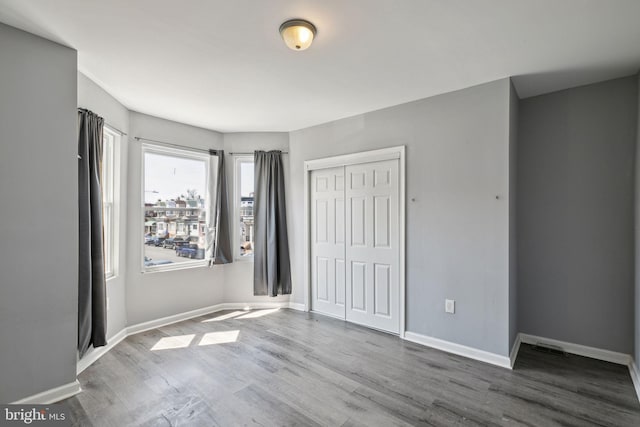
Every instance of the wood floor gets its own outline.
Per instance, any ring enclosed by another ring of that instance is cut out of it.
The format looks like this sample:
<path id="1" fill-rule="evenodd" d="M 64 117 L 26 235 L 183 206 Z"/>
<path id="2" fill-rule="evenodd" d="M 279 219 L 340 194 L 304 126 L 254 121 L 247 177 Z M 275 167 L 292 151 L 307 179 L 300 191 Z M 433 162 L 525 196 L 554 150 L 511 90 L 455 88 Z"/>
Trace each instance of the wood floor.
<path id="1" fill-rule="evenodd" d="M 219 312 L 129 337 L 78 376 L 84 392 L 65 401 L 71 408 L 74 426 L 239 426 L 243 425 L 358 426 L 431 425 L 436 426 L 640 426 L 640 408 L 626 367 L 581 357 L 543 354 L 523 344 L 513 371 L 430 349 L 392 336 L 326 317 L 283 309 L 246 312 Z"/>

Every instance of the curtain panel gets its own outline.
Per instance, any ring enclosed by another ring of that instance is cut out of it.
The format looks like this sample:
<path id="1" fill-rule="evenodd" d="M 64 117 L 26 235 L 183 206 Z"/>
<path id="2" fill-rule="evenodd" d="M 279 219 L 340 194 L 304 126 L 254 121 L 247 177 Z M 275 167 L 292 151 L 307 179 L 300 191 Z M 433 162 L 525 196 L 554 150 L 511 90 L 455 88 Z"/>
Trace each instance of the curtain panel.
<path id="1" fill-rule="evenodd" d="M 286 216 L 284 175 L 281 151 L 255 151 L 254 202 L 254 295 L 268 295 L 274 297 L 280 294 L 291 294 L 290 258 L 289 253 Z"/>
<path id="2" fill-rule="evenodd" d="M 231 246 L 231 234 L 228 209 L 229 209 L 226 178 L 225 159 L 224 150 L 210 150 L 211 160 L 210 164 L 211 176 L 213 175 L 214 168 L 213 166 L 217 163 L 215 178 L 215 186 L 214 203 L 212 211 L 213 218 L 212 223 L 214 230 L 211 261 L 214 264 L 225 264 L 233 262 L 233 254 Z"/>
<path id="3" fill-rule="evenodd" d="M 103 219 L 101 183 L 102 174 L 103 136 L 104 119 L 92 112 L 84 109 L 78 109 L 78 159 L 79 221 L 78 329 L 78 350 L 81 358 L 91 346 L 97 347 L 106 345 L 106 299 L 103 240 Z"/>

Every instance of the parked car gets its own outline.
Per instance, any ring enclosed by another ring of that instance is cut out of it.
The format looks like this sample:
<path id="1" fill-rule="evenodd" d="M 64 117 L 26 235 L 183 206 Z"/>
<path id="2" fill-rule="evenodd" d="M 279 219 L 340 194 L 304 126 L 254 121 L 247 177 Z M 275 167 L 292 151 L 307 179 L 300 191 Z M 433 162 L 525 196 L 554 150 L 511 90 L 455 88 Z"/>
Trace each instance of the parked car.
<path id="1" fill-rule="evenodd" d="M 193 259 L 197 256 L 197 248 L 194 248 L 186 246 L 181 246 L 183 247 L 177 247 L 176 250 L 176 254 L 177 256 L 186 257 Z"/>
<path id="2" fill-rule="evenodd" d="M 165 239 L 162 245 L 164 248 L 173 249 L 188 245 L 189 243 L 188 237 L 185 237 L 177 236 L 173 238 L 169 238 Z"/>
<path id="3" fill-rule="evenodd" d="M 148 241 L 145 236 L 145 244 L 148 245 L 158 246 L 162 246 L 164 241 L 165 241 L 165 238 L 159 237 L 151 237 Z"/>
<path id="4" fill-rule="evenodd" d="M 173 263 L 173 261 L 167 260 L 154 260 L 150 258 L 145 256 L 144 263 L 145 267 L 168 264 Z"/>

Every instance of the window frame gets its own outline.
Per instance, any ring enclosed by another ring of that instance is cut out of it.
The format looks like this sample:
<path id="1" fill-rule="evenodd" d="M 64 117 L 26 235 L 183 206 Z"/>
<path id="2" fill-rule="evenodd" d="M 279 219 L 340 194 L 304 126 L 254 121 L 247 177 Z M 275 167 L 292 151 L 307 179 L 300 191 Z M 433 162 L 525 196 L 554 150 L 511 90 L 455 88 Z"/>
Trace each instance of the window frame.
<path id="1" fill-rule="evenodd" d="M 120 143 L 122 136 L 120 132 L 107 125 L 103 125 L 103 146 L 101 188 L 102 196 L 103 224 L 103 250 L 105 277 L 107 281 L 118 277 L 119 263 L 120 201 Z"/>
<path id="2" fill-rule="evenodd" d="M 253 155 L 237 155 L 234 160 L 234 179 L 233 224 L 233 231 L 232 235 L 233 241 L 233 254 L 234 262 L 253 262 L 254 258 L 253 256 L 241 256 L 238 243 L 240 239 L 240 233 L 237 221 L 240 216 L 241 200 L 241 165 L 250 163 L 255 166 L 255 159 Z M 254 204 L 255 202 L 255 187 L 254 189 Z"/>
<path id="3" fill-rule="evenodd" d="M 140 258 L 140 267 L 143 274 L 196 268 L 209 266 L 210 260 L 210 251 L 205 248 L 205 258 L 201 260 L 196 260 L 186 259 L 183 262 L 150 266 L 145 266 L 145 245 L 144 240 L 145 218 L 145 155 L 149 153 L 182 158 L 205 161 L 205 218 L 206 228 L 210 228 L 209 226 L 212 216 L 211 210 L 212 206 L 208 199 L 213 193 L 210 185 L 211 173 L 211 165 L 210 156 L 206 153 L 187 148 L 181 149 L 155 144 L 144 143 L 141 149 L 141 176 L 140 180 L 141 192 L 140 198 L 141 204 L 141 212 L 140 217 L 142 233 L 139 240 L 141 245 Z"/>

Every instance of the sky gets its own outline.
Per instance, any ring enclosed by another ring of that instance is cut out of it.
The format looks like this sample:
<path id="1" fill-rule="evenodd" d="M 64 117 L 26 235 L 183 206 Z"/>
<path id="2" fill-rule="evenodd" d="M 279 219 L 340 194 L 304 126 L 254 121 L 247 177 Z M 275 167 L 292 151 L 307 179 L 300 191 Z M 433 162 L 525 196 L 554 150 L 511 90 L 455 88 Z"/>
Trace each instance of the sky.
<path id="1" fill-rule="evenodd" d="M 187 195 L 187 189 L 195 189 L 198 195 L 205 199 L 206 195 L 206 169 L 204 160 L 189 159 L 163 155 L 154 153 L 145 153 L 145 184 L 144 186 L 146 203 L 154 203 L 159 199 L 163 200 L 174 199 L 182 195 Z"/>
<path id="2" fill-rule="evenodd" d="M 145 179 L 144 183 L 145 203 L 154 203 L 159 199 L 163 200 L 174 199 L 181 195 L 187 195 L 187 189 L 194 189 L 202 198 L 206 198 L 206 166 L 203 160 L 181 158 L 154 153 L 145 153 Z M 250 195 L 253 191 L 254 185 L 254 163 L 241 163 L 241 196 L 245 197 Z"/>
<path id="3" fill-rule="evenodd" d="M 241 197 L 247 197 L 251 195 L 250 193 L 253 193 L 254 189 L 254 163 L 241 163 Z"/>

